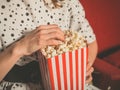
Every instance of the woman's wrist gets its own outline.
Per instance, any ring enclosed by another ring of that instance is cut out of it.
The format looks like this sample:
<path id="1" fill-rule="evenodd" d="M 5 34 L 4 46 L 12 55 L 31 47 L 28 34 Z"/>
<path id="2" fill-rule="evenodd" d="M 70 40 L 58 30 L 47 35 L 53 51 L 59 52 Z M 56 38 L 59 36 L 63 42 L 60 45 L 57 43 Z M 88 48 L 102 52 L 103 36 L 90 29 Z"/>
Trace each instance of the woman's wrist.
<path id="1" fill-rule="evenodd" d="M 21 52 L 22 48 L 21 50 L 19 43 L 14 43 L 11 47 L 10 51 L 11 49 L 11 53 L 14 57 L 19 58 L 25 55 Z"/>

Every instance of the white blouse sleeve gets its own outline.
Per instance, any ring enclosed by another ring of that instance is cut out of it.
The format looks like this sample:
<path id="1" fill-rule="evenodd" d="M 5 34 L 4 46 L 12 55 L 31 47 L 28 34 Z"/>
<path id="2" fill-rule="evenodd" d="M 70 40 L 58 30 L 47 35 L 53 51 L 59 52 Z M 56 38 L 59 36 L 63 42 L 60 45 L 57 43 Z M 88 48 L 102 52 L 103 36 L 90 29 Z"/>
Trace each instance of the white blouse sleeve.
<path id="1" fill-rule="evenodd" d="M 89 23 L 86 18 L 85 16 L 85 12 L 84 9 L 79 0 L 70 0 L 71 4 L 71 21 L 70 25 L 71 23 L 70 27 L 71 25 L 70 29 L 74 30 L 78 30 L 80 33 L 80 35 L 84 36 L 86 39 L 88 44 L 89 43 L 93 43 L 91 42 L 95 41 L 96 38 L 94 33 L 93 30 L 89 24 Z"/>

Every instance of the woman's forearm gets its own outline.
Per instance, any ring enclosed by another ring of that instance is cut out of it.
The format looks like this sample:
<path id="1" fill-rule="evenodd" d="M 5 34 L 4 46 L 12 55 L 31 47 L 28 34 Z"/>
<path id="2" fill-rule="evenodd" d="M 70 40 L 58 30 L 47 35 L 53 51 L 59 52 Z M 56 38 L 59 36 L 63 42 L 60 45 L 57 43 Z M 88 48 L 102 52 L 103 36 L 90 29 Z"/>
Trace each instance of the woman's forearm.
<path id="1" fill-rule="evenodd" d="M 32 31 L 24 37 L 10 46 L 4 51 L 1 53 L 0 54 L 0 79 L 1 81 L 4 77 L 15 64 L 19 58 L 25 55 L 30 55 L 43 47 L 47 46 L 48 45 L 57 45 L 62 44 L 60 43 L 64 41 L 64 34 L 62 30 L 57 26 L 59 25 L 53 24 L 49 25 L 41 25 L 36 29 Z"/>
<path id="2" fill-rule="evenodd" d="M 88 45 L 89 50 L 88 54 L 89 56 L 88 55 L 89 62 L 92 66 L 94 62 L 97 54 L 98 49 L 97 42 L 98 41 L 96 41 L 92 42 L 92 43 Z"/>
<path id="3" fill-rule="evenodd" d="M 17 50 L 16 45 L 13 45 L 11 46 L 4 51 L 0 53 L 0 82 L 2 80 L 9 71 L 15 64 L 17 61 L 21 56 L 18 54 L 16 48 Z"/>

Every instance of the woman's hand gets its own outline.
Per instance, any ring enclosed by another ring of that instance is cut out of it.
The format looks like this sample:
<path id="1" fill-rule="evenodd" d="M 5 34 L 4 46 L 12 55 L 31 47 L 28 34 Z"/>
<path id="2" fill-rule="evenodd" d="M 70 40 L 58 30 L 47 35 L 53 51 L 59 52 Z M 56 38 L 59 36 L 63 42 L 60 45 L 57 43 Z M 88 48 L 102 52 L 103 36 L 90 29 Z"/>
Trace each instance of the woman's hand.
<path id="1" fill-rule="evenodd" d="M 61 30 L 57 25 L 42 25 L 40 26 L 35 30 L 31 32 L 19 41 L 16 43 L 18 48 L 17 48 L 16 52 L 18 53 L 18 50 L 20 55 L 21 53 L 21 56 L 25 55 L 29 55 L 38 50 L 42 48 L 47 46 L 48 45 L 56 45 L 61 44 L 62 41 L 64 41 L 64 34 Z"/>
<path id="2" fill-rule="evenodd" d="M 92 73 L 94 70 L 94 69 L 89 62 L 87 65 L 87 68 L 86 72 L 87 70 L 86 77 L 86 83 L 90 83 L 92 80 Z"/>

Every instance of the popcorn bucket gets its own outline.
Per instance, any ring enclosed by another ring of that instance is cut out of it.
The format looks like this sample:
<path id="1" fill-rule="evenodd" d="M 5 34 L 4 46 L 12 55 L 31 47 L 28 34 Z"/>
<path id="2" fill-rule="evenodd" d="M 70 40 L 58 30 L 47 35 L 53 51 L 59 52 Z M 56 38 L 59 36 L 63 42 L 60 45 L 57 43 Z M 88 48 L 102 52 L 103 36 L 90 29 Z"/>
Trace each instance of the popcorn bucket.
<path id="1" fill-rule="evenodd" d="M 45 59 L 45 58 L 40 52 L 39 55 L 39 61 L 41 74 L 42 78 L 42 82 L 44 90 L 85 90 L 85 86 L 86 72 L 86 65 L 88 58 L 88 49 L 86 46 L 85 48 L 81 48 L 77 50 L 75 50 L 71 52 L 67 52 L 57 56 L 47 59 Z"/>

